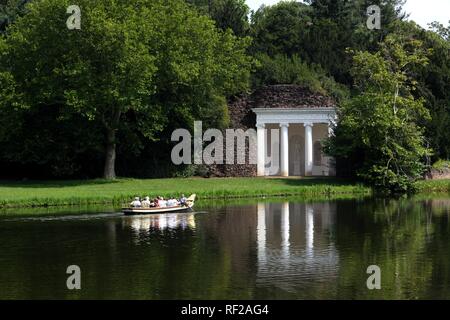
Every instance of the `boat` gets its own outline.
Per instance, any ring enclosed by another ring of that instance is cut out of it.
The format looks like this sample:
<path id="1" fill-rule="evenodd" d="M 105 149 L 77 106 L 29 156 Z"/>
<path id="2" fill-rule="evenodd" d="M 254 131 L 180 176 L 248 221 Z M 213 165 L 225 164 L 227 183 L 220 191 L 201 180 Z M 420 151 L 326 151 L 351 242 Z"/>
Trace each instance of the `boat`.
<path id="1" fill-rule="evenodd" d="M 174 213 L 185 212 L 192 211 L 194 204 L 196 196 L 197 195 L 193 194 L 186 199 L 186 203 L 183 205 L 174 206 L 170 207 L 153 207 L 149 208 L 135 207 L 137 208 L 132 207 L 122 208 L 122 212 L 126 215 L 134 215 L 151 214 Z"/>

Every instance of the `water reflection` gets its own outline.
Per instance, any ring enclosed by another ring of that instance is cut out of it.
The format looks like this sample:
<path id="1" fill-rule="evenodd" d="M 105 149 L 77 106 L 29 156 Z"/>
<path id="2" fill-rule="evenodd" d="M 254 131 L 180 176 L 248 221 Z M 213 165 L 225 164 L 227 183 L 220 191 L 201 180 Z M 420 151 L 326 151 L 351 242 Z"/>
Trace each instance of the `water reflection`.
<path id="1" fill-rule="evenodd" d="M 195 218 L 194 213 L 173 213 L 169 214 L 149 215 L 136 216 L 132 216 L 124 217 L 123 222 L 123 226 L 130 228 L 135 232 L 144 232 L 152 230 L 156 230 L 163 231 L 167 229 L 176 229 L 181 228 L 182 230 L 189 229 L 195 229 L 196 227 Z"/>
<path id="2" fill-rule="evenodd" d="M 257 251 L 258 261 L 257 284 L 264 286 L 273 286 L 282 287 L 286 290 L 290 291 L 306 278 L 312 281 L 323 277 L 332 278 L 336 277 L 338 272 L 338 253 L 334 243 L 332 227 L 336 217 L 336 205 L 332 203 L 307 203 L 299 204 L 286 202 L 278 204 L 269 204 L 259 203 L 257 211 Z"/>
<path id="3" fill-rule="evenodd" d="M 234 204 L 229 203 L 204 206 L 206 214 L 186 213 L 126 217 L 120 214 L 70 215 L 52 215 L 25 217 L 0 216 L 0 298 L 16 298 L 63 299 L 67 298 L 106 299 L 366 299 L 450 299 L 450 198 L 446 195 L 439 199 L 405 199 L 397 200 L 379 199 L 309 202 L 304 201 Z M 65 285 L 67 264 L 77 264 L 83 269 L 85 288 L 77 292 L 68 292 Z M 373 264 L 380 266 L 382 273 L 382 290 L 367 290 L 367 267 Z"/>

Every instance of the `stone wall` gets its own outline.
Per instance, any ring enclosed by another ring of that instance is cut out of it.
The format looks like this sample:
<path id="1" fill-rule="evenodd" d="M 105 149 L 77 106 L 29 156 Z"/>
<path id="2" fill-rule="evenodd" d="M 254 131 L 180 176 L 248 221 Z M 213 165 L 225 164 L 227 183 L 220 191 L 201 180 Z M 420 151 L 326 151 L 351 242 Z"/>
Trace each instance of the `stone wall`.
<path id="1" fill-rule="evenodd" d="M 245 131 L 249 129 L 255 129 L 256 123 L 256 115 L 252 112 L 251 108 L 253 108 L 250 102 L 249 95 L 241 95 L 229 101 L 228 106 L 230 120 L 229 129 L 241 129 Z M 209 165 L 207 166 L 210 176 L 221 177 L 252 177 L 257 175 L 257 166 L 249 164 L 241 165 L 236 164 L 228 165 L 224 164 L 225 165 Z M 237 150 L 237 144 L 235 151 L 235 163 L 236 163 L 236 154 L 245 153 L 248 162 L 249 148 L 247 142 L 244 150 Z M 226 145 L 226 133 L 223 129 L 224 145 Z M 224 147 L 224 160 L 225 162 L 225 149 Z"/>
<path id="2" fill-rule="evenodd" d="M 435 169 L 433 168 L 427 173 L 425 178 L 429 180 L 437 180 L 450 179 L 450 168 L 440 169 L 441 170 Z"/>

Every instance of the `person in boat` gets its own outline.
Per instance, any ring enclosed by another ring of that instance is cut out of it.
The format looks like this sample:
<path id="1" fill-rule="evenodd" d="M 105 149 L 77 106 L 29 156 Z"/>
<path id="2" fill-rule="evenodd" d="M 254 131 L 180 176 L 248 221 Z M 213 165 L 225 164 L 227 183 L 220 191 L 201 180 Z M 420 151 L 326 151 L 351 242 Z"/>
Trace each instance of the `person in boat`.
<path id="1" fill-rule="evenodd" d="M 167 202 L 167 206 L 170 207 L 178 206 L 178 201 L 173 197 L 171 197 Z"/>
<path id="2" fill-rule="evenodd" d="M 184 194 L 182 194 L 180 199 L 179 200 L 180 205 L 184 205 L 182 206 L 186 205 L 187 200 Z"/>
<path id="3" fill-rule="evenodd" d="M 134 202 L 133 200 L 130 204 L 131 207 L 138 208 L 142 206 L 141 202 L 139 198 L 140 197 L 135 197 Z"/>
<path id="4" fill-rule="evenodd" d="M 149 196 L 145 197 L 143 201 L 142 200 L 141 204 L 143 208 L 148 208 L 152 205 L 151 204 L 149 197 L 147 197 Z"/>
<path id="5" fill-rule="evenodd" d="M 167 201 L 163 199 L 165 198 L 161 197 L 160 196 L 160 200 L 158 202 L 159 207 L 163 208 L 166 207 L 167 207 Z"/>

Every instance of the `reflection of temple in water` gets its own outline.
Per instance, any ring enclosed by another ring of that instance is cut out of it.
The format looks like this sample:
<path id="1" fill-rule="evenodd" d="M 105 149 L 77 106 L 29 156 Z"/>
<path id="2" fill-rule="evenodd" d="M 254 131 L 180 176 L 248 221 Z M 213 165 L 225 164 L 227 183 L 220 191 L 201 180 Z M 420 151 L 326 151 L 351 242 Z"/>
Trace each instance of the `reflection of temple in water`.
<path id="1" fill-rule="evenodd" d="M 294 203 L 290 204 L 286 202 L 281 204 L 258 204 L 257 213 L 257 284 L 267 285 L 272 282 L 276 285 L 286 287 L 298 285 L 303 282 L 302 278 L 310 281 L 337 278 L 338 254 L 333 239 L 333 233 L 336 215 L 335 203 Z"/>
<path id="2" fill-rule="evenodd" d="M 336 204 L 332 202 L 316 203 L 287 203 L 278 203 L 241 206 L 228 206 L 219 210 L 217 215 L 206 215 L 202 217 L 199 233 L 206 233 L 208 239 L 217 239 L 218 250 L 224 253 L 229 261 L 233 284 L 237 287 L 246 286 L 250 287 L 255 286 L 269 290 L 280 290 L 294 294 L 293 298 L 311 297 L 315 296 L 307 288 L 315 288 L 329 293 L 337 288 L 335 280 L 338 276 L 339 255 L 334 240 L 334 235 L 336 228 Z M 308 292 L 308 296 L 302 296 L 303 292 Z"/>
<path id="3" fill-rule="evenodd" d="M 171 214 L 148 215 L 138 216 L 131 216 L 124 218 L 124 225 L 131 228 L 134 231 L 138 232 L 143 231 L 147 231 L 151 229 L 157 229 L 161 231 L 168 229 L 195 229 L 196 225 L 194 215 L 193 213 L 173 213 Z"/>

